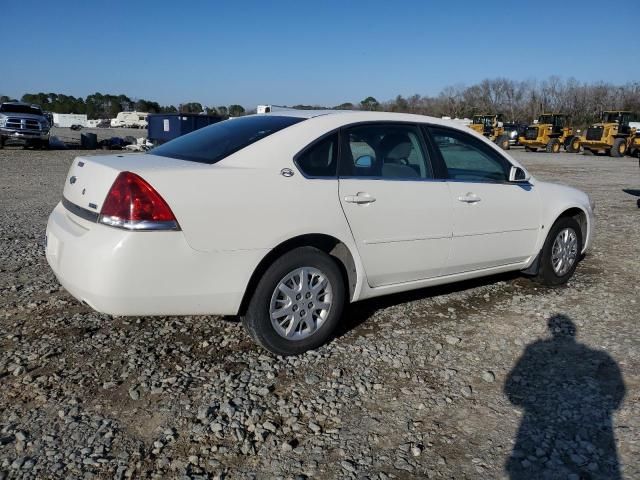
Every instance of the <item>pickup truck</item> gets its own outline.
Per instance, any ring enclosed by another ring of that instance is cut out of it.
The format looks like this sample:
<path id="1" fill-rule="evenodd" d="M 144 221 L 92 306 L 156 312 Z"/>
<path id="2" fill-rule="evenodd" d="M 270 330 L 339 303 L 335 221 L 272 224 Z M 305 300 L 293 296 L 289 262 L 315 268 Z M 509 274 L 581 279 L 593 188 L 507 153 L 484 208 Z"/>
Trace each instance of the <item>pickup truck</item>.
<path id="1" fill-rule="evenodd" d="M 8 143 L 19 143 L 25 146 L 32 146 L 42 148 L 48 148 L 49 140 L 50 123 L 39 106 L 20 102 L 5 102 L 0 105 L 0 150 Z"/>

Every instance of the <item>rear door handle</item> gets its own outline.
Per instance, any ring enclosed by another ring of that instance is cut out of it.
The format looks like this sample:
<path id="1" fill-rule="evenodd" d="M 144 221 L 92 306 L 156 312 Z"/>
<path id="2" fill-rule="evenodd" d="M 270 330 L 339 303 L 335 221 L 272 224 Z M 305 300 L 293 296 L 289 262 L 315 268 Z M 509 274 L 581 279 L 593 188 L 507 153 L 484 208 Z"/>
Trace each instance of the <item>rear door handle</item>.
<path id="1" fill-rule="evenodd" d="M 481 200 L 482 199 L 473 193 L 470 192 L 466 194 L 458 197 L 458 200 L 465 203 L 471 203 L 469 204 L 480 202 Z"/>
<path id="2" fill-rule="evenodd" d="M 372 203 L 376 201 L 376 199 L 370 195 L 364 192 L 359 192 L 355 195 L 351 196 L 345 196 L 344 199 L 345 202 L 359 204 L 367 204 Z"/>

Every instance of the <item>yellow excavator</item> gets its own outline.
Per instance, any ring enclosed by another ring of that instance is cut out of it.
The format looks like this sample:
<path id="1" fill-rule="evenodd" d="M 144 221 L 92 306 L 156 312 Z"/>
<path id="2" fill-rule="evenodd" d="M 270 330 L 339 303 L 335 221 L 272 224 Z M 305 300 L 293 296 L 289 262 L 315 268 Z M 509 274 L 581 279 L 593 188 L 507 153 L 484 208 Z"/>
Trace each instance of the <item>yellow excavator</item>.
<path id="1" fill-rule="evenodd" d="M 503 114 L 484 114 L 482 115 L 474 115 L 472 119 L 472 123 L 468 126 L 472 129 L 488 138 L 490 140 L 494 142 L 504 150 L 509 150 L 510 146 L 509 137 L 505 132 L 503 125 Z"/>
<path id="2" fill-rule="evenodd" d="M 540 115 L 537 122 L 527 127 L 523 135 L 519 139 L 519 143 L 525 146 L 525 150 L 534 152 L 539 149 L 543 149 L 549 153 L 558 153 L 563 146 L 567 152 L 574 153 L 579 151 L 579 142 L 575 150 L 576 145 L 572 140 L 574 139 L 573 128 L 568 126 L 568 118 L 565 114 L 559 113 L 545 113 Z"/>
<path id="3" fill-rule="evenodd" d="M 584 153 L 588 155 L 596 153 L 603 152 L 613 157 L 622 157 L 629 151 L 635 148 L 637 133 L 636 128 L 631 127 L 630 124 L 632 113 L 628 111 L 606 111 L 602 113 L 601 121 L 591 126 L 586 130 L 585 135 L 579 138 L 579 144 L 584 149 Z"/>

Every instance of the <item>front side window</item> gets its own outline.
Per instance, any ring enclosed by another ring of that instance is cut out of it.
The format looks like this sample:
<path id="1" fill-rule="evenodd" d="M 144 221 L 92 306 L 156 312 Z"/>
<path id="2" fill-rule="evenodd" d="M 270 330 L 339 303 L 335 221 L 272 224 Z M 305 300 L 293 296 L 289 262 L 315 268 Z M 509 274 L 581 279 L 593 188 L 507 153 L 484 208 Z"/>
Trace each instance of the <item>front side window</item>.
<path id="1" fill-rule="evenodd" d="M 304 120 L 303 118 L 280 116 L 255 115 L 237 118 L 217 123 L 177 138 L 149 151 L 150 154 L 207 164 L 214 164 L 231 154 L 256 142 L 274 133 Z"/>
<path id="2" fill-rule="evenodd" d="M 489 146 L 483 144 L 483 142 L 465 133 L 450 129 L 431 128 L 430 131 L 435 144 L 440 152 L 448 173 L 448 178 L 461 181 L 502 182 L 507 181 L 510 165 L 508 161 L 500 156 L 497 152 L 493 152 Z"/>
<path id="3" fill-rule="evenodd" d="M 295 162 L 304 175 L 311 177 L 336 177 L 337 168 L 338 134 L 333 134 L 313 144 L 296 157 Z"/>
<path id="4" fill-rule="evenodd" d="M 377 125 L 366 125 L 351 127 L 344 130 L 343 141 L 343 147 L 341 151 L 341 175 L 348 177 L 365 177 L 387 179 L 422 179 L 433 178 L 430 164 L 421 144 L 419 129 L 412 125 L 392 125 L 381 124 Z"/>

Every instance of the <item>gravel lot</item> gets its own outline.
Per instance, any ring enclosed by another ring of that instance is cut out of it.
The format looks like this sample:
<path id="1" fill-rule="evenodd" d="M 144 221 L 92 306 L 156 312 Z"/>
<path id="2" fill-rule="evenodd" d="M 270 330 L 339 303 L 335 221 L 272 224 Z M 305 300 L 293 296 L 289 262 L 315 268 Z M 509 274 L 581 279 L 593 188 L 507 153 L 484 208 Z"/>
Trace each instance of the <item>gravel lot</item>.
<path id="1" fill-rule="evenodd" d="M 640 210 L 621 187 L 640 187 L 638 160 L 510 151 L 539 178 L 584 188 L 596 200 L 598 228 L 595 246 L 566 288 L 544 289 L 514 274 L 378 299 L 351 306 L 339 335 L 329 345 L 298 358 L 274 358 L 252 344 L 237 319 L 216 317 L 110 318 L 80 305 L 57 284 L 43 256 L 43 237 L 47 216 L 59 200 L 67 169 L 79 151 L 34 151 L 9 148 L 0 152 L 0 480 L 11 478 L 416 478 L 536 478 L 581 479 L 640 478 L 640 338 L 638 331 L 640 280 Z"/>

